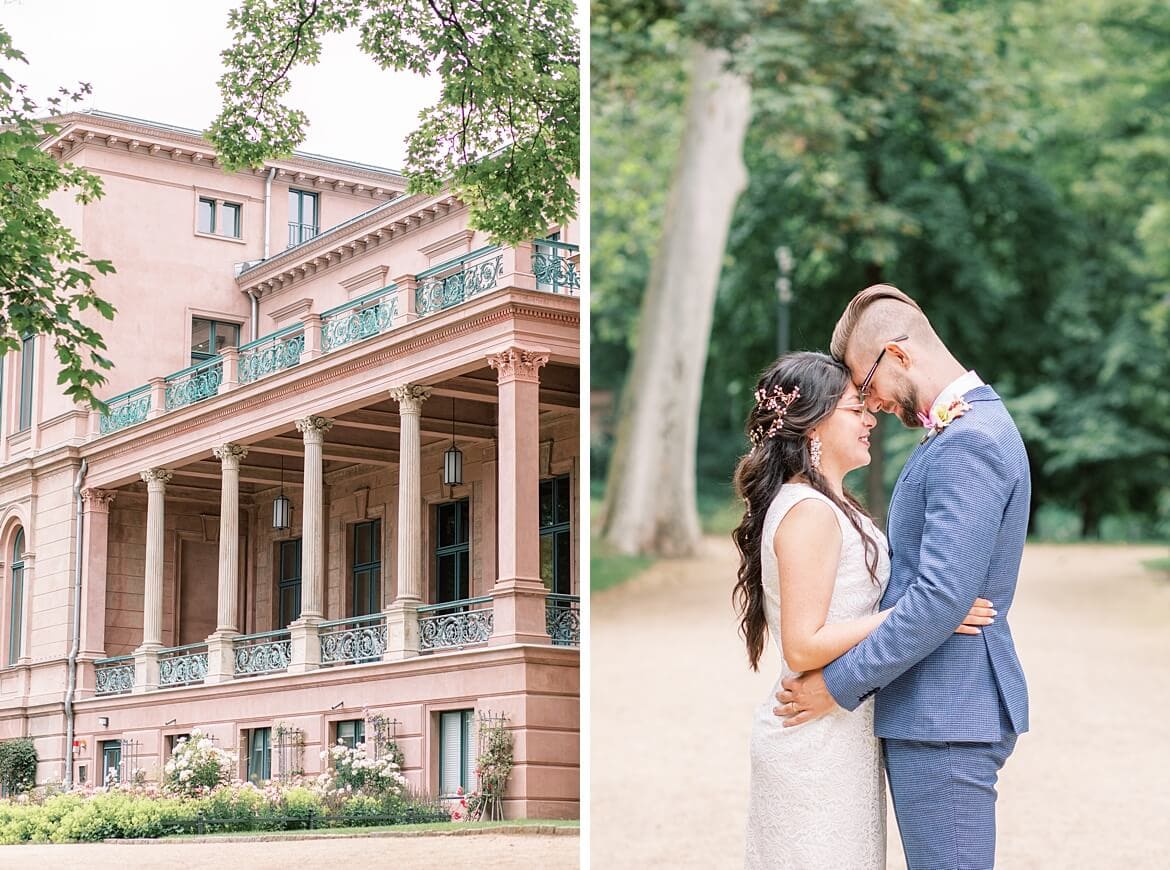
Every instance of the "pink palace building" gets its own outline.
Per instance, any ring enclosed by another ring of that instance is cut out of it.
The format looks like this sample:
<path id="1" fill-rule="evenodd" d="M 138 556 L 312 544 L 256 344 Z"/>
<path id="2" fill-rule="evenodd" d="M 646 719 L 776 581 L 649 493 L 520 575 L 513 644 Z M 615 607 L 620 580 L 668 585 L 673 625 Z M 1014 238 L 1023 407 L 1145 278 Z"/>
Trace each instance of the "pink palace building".
<path id="1" fill-rule="evenodd" d="M 495 247 L 468 226 L 466 207 L 453 194 L 407 195 L 402 175 L 386 169 L 301 153 L 252 171 L 226 172 L 198 132 L 102 113 L 67 114 L 43 148 L 102 177 L 106 195 L 86 206 L 65 195 L 51 203 L 91 257 L 112 259 L 118 272 L 98 280 L 98 293 L 117 307 L 116 319 L 97 323 L 115 364 L 104 393 L 108 414 L 80 406 L 60 394 L 54 348 L 37 335 L 0 361 L 0 738 L 32 736 L 39 756 L 38 782 L 103 783 L 141 771 L 156 780 L 177 739 L 198 727 L 239 757 L 239 777 L 256 781 L 321 769 L 323 746 L 389 737 L 404 751 L 404 773 L 420 793 L 444 795 L 475 788 L 476 728 L 482 716 L 503 717 L 513 734 L 515 762 L 504 804 L 508 817 L 576 817 L 579 812 L 579 264 L 575 221 L 516 248 Z"/>

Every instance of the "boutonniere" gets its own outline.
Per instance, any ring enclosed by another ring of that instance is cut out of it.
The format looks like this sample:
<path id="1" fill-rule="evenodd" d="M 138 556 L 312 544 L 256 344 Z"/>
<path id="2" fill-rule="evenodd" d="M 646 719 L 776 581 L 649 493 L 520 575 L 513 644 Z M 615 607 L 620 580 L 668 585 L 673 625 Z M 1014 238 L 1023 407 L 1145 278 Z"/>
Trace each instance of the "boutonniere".
<path id="1" fill-rule="evenodd" d="M 929 415 L 918 413 L 918 418 L 927 431 L 920 443 L 924 443 L 972 408 L 961 398 L 956 398 L 948 404 L 938 403 L 931 408 Z"/>

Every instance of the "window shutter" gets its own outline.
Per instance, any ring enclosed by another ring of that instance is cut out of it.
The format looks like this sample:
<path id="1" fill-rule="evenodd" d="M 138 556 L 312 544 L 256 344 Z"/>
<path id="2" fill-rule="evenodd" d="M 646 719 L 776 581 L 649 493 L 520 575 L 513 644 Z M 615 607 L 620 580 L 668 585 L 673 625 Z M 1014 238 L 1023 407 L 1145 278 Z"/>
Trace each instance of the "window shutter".
<path id="1" fill-rule="evenodd" d="M 444 795 L 454 794 L 460 783 L 462 766 L 463 728 L 462 724 L 463 710 L 440 713 L 440 792 Z"/>

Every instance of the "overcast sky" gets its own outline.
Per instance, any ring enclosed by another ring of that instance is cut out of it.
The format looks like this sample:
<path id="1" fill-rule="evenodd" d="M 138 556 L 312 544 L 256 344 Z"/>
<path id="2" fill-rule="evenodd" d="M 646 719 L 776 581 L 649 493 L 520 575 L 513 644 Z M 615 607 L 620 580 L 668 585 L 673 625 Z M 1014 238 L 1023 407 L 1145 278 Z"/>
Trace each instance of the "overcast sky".
<path id="1" fill-rule="evenodd" d="M 89 81 L 94 91 L 82 107 L 202 130 L 208 126 L 221 107 L 216 82 L 223 70 L 219 54 L 228 44 L 227 15 L 236 0 L 199 0 L 191 3 L 161 0 L 0 0 L 0 20 L 29 63 L 5 65 L 15 81 L 29 85 L 29 95 L 41 103 L 59 87 Z M 310 124 L 301 150 L 400 170 L 404 164 L 406 136 L 415 128 L 420 110 L 438 100 L 438 81 L 405 73 L 383 72 L 357 48 L 357 31 L 327 38 L 319 65 L 294 71 L 289 104 L 306 111 Z"/>

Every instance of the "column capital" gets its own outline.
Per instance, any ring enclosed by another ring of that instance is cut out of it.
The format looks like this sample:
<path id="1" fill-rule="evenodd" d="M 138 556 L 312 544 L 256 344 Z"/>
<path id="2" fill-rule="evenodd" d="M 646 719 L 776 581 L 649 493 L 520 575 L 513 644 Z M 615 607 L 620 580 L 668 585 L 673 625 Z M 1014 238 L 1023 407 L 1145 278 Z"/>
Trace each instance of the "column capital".
<path id="1" fill-rule="evenodd" d="M 389 389 L 389 395 L 400 405 L 400 412 L 407 413 L 420 414 L 423 402 L 430 398 L 432 391 L 432 387 L 414 384 L 406 384 Z"/>
<path id="2" fill-rule="evenodd" d="M 212 454 L 226 466 L 233 466 L 238 468 L 240 461 L 246 457 L 248 453 L 248 447 L 234 443 L 227 443 L 223 445 L 212 448 Z"/>
<path id="3" fill-rule="evenodd" d="M 173 472 L 169 470 L 161 468 L 152 468 L 140 472 L 140 476 L 143 481 L 147 483 L 148 489 L 155 489 L 160 492 L 173 478 Z"/>
<path id="4" fill-rule="evenodd" d="M 108 513 L 111 502 L 116 498 L 116 491 L 87 488 L 82 490 L 80 494 L 84 503 L 84 509 L 86 513 Z"/>
<path id="5" fill-rule="evenodd" d="M 487 361 L 490 367 L 498 371 L 498 383 L 506 383 L 514 381 L 523 381 L 539 383 L 539 369 L 548 363 L 549 352 L 526 350 L 515 346 L 501 353 L 487 355 Z"/>
<path id="6" fill-rule="evenodd" d="M 324 434 L 333 427 L 335 421 L 319 416 L 312 416 L 296 420 L 296 427 L 302 434 L 306 443 L 323 443 Z"/>

